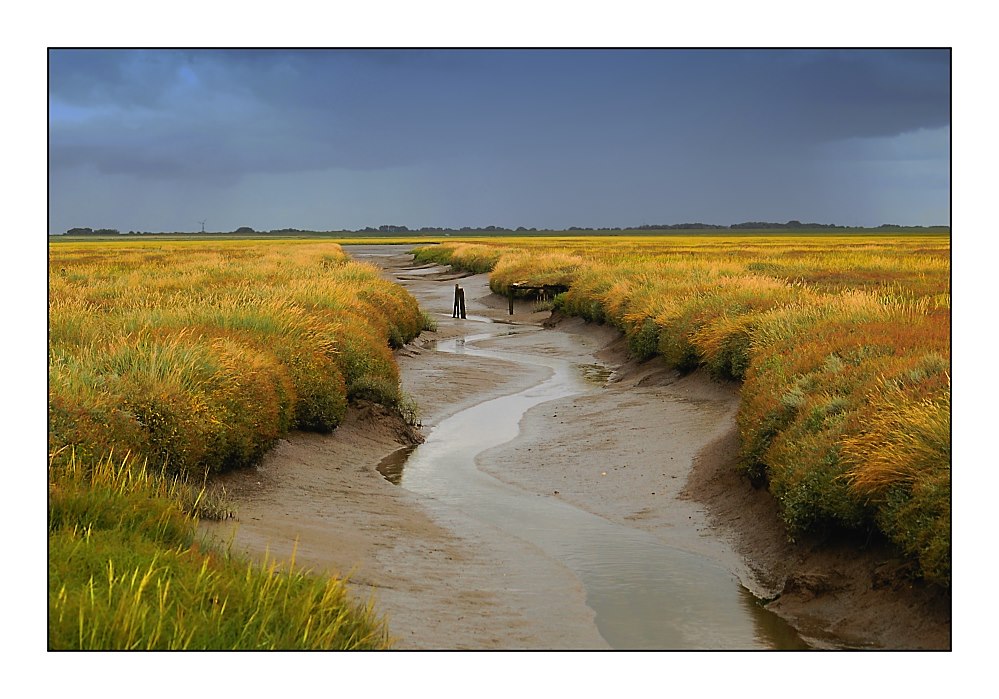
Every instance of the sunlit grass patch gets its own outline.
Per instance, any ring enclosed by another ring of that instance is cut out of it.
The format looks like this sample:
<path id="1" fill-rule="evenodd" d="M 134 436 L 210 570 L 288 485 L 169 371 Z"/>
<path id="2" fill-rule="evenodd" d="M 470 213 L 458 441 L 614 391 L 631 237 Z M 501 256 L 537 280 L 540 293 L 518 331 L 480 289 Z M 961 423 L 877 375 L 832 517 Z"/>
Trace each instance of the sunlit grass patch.
<path id="1" fill-rule="evenodd" d="M 407 291 L 380 278 L 373 266 L 353 263 L 336 244 L 305 241 L 95 241 L 52 244 L 49 259 L 49 645 L 54 649 L 382 648 L 389 642 L 383 625 L 368 606 L 349 601 L 344 581 L 271 566 L 262 568 L 202 550 L 195 539 L 197 518 L 224 518 L 230 514 L 225 498 L 205 485 L 209 473 L 256 463 L 281 435 L 294 428 L 328 433 L 341 423 L 351 397 L 378 401 L 415 421 L 415 407 L 403 397 L 391 349 L 411 340 L 426 326 L 426 318 Z"/>
<path id="2" fill-rule="evenodd" d="M 337 244 L 302 241 L 225 241 L 205 242 L 117 241 L 53 244 L 50 254 L 50 451 L 66 446 L 98 456 L 113 448 L 140 453 L 181 472 L 223 469 L 255 462 L 285 431 L 294 428 L 326 432 L 340 424 L 349 398 L 359 396 L 395 407 L 399 400 L 398 373 L 389 350 L 413 339 L 426 325 L 416 301 L 400 287 L 383 280 L 373 266 L 351 262 Z"/>
<path id="3" fill-rule="evenodd" d="M 218 505 L 205 503 L 206 491 L 183 481 L 147 469 L 137 458 L 109 459 L 86 463 L 71 458 L 49 467 L 49 607 L 48 646 L 50 650 L 338 649 L 385 648 L 389 641 L 384 622 L 375 615 L 371 605 L 351 601 L 344 580 L 318 576 L 272 563 L 260 567 L 199 547 L 194 512 Z"/>
<path id="4" fill-rule="evenodd" d="M 836 529 L 878 527 L 906 553 L 918 560 L 925 578 L 949 585 L 950 530 L 949 368 L 950 356 L 950 241 L 948 235 L 763 235 L 566 237 L 451 241 L 423 249 L 418 255 L 478 272 L 492 263 L 491 288 L 503 294 L 514 280 L 567 285 L 554 304 L 558 311 L 616 327 L 624 333 L 634 359 L 660 357 L 683 372 L 704 366 L 715 378 L 743 380 L 739 421 L 742 470 L 756 482 L 769 484 L 792 535 Z"/>

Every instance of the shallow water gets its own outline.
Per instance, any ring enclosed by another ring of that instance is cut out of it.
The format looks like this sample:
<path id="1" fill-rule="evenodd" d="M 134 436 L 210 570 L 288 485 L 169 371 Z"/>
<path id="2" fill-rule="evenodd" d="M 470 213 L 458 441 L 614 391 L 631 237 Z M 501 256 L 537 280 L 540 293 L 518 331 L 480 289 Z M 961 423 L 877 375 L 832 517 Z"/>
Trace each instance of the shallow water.
<path id="1" fill-rule="evenodd" d="M 376 467 L 377 472 L 394 485 L 400 485 L 402 480 L 403 473 L 407 460 L 417 445 L 410 445 L 397 450 L 391 453 L 381 460 Z"/>
<path id="2" fill-rule="evenodd" d="M 552 372 L 546 380 L 523 391 L 475 405 L 441 422 L 422 445 L 397 451 L 382 461 L 377 470 L 392 482 L 427 497 L 432 508 L 458 510 L 507 534 L 531 543 L 574 573 L 582 582 L 600 634 L 615 649 L 796 649 L 809 647 L 790 626 L 759 604 L 732 573 L 708 558 L 668 546 L 648 532 L 613 523 L 553 497 L 526 492 L 502 482 L 474 466 L 476 455 L 516 438 L 521 417 L 534 405 L 588 391 L 605 381 L 610 372 L 598 365 L 580 365 L 558 357 L 474 347 L 475 342 L 508 334 L 497 331 L 437 343 L 437 351 L 469 354 L 546 367 Z"/>

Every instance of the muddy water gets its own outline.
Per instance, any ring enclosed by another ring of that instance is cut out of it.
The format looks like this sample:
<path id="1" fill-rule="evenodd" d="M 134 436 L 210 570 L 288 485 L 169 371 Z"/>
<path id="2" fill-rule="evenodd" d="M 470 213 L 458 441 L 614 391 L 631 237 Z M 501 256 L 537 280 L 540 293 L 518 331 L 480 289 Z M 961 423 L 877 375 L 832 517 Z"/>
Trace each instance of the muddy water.
<path id="1" fill-rule="evenodd" d="M 547 380 L 523 391 L 473 406 L 441 422 L 421 446 L 400 450 L 383 461 L 378 470 L 393 483 L 427 497 L 432 507 L 445 517 L 455 509 L 512 537 L 527 541 L 574 573 L 586 589 L 587 603 L 594 611 L 599 632 L 614 649 L 784 649 L 808 647 L 789 625 L 761 607 L 733 574 L 709 559 L 667 545 L 648 532 L 616 524 L 550 496 L 529 493 L 499 481 L 475 467 L 476 455 L 516 438 L 520 420 L 530 408 L 545 402 L 585 392 L 606 380 L 608 371 L 598 365 L 579 365 L 557 357 L 474 347 L 477 341 L 536 329 L 500 330 L 437 343 L 438 352 L 462 353 L 545 367 L 549 372 Z"/>

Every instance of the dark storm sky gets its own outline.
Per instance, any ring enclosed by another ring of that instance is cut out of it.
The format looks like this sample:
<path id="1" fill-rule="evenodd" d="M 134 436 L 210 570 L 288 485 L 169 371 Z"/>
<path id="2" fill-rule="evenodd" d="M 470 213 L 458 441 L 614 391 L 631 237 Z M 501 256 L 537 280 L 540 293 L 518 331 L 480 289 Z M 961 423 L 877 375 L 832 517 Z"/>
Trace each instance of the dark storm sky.
<path id="1" fill-rule="evenodd" d="M 729 224 L 749 220 L 786 221 L 790 219 L 856 225 L 949 223 L 950 213 L 950 54 L 946 50 L 414 50 L 300 51 L 50 50 L 49 55 L 49 233 L 84 226 L 153 231 L 198 230 L 204 218 L 207 230 L 295 228 L 327 230 L 394 224 L 424 226 L 591 227 L 690 222 Z"/>

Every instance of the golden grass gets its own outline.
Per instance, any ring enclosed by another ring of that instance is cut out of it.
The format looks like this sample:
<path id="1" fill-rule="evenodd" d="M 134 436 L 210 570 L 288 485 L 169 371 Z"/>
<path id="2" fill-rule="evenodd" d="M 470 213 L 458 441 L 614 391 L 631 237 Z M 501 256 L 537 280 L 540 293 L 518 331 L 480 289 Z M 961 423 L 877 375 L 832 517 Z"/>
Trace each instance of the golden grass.
<path id="1" fill-rule="evenodd" d="M 49 258 L 49 648 L 54 649 L 302 649 L 385 648 L 389 643 L 385 627 L 368 606 L 349 600 L 344 581 L 271 565 L 259 568 L 198 547 L 195 516 L 226 516 L 225 504 L 180 484 L 184 479 L 202 483 L 209 472 L 253 464 L 290 428 L 329 432 L 342 420 L 349 399 L 370 399 L 406 410 L 391 349 L 419 334 L 425 321 L 414 299 L 404 289 L 381 279 L 375 267 L 351 262 L 336 243 L 308 241 L 177 241 L 131 240 L 52 243 Z"/>
<path id="2" fill-rule="evenodd" d="M 48 647 L 52 650 L 378 649 L 389 645 L 385 622 L 376 616 L 370 604 L 351 601 L 344 579 L 314 575 L 290 565 L 279 566 L 273 560 L 260 567 L 200 547 L 196 539 L 197 525 L 190 508 L 203 507 L 204 491 L 147 469 L 140 460 L 129 457 L 84 462 L 71 457 L 52 464 L 49 471 L 49 581 Z"/>
<path id="3" fill-rule="evenodd" d="M 420 249 L 417 257 L 458 265 L 497 258 L 489 284 L 501 293 L 514 281 L 565 284 L 570 289 L 555 301 L 560 311 L 616 326 L 627 336 L 632 353 L 641 359 L 657 355 L 684 371 L 703 366 L 717 377 L 744 380 L 739 416 L 743 469 L 753 478 L 770 485 L 792 534 L 841 527 L 864 527 L 873 521 L 907 553 L 919 559 L 925 577 L 949 585 L 950 448 L 949 443 L 950 282 L 950 235 L 833 235 L 514 238 L 450 242 Z"/>
<path id="4" fill-rule="evenodd" d="M 215 470 L 253 462 L 289 428 L 329 431 L 339 424 L 349 398 L 367 398 L 396 408 L 401 400 L 397 371 L 390 350 L 420 333 L 424 320 L 414 299 L 399 287 L 381 279 L 375 267 L 351 262 L 335 243 L 278 240 L 274 241 L 120 241 L 54 244 L 50 250 L 49 350 L 50 452 L 68 446 L 97 457 L 113 449 L 141 454 L 179 470 Z"/>

